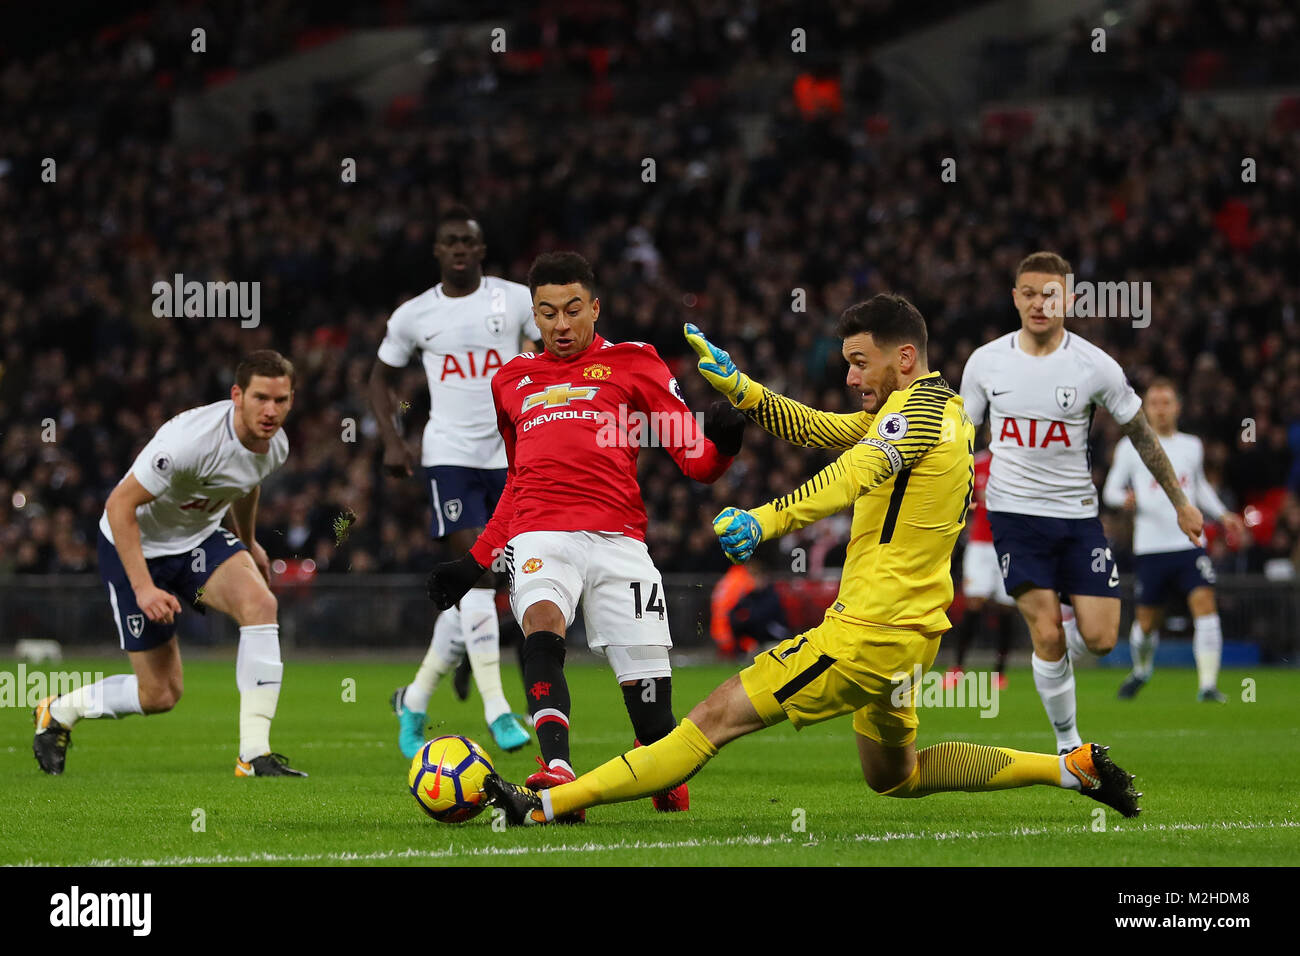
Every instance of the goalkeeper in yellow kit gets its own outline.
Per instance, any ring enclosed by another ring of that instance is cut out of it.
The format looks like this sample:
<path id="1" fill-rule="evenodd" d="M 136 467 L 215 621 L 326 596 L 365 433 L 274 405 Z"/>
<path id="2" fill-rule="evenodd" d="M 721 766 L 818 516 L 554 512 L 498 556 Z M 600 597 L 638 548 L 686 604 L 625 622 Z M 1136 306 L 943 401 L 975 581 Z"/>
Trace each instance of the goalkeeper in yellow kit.
<path id="1" fill-rule="evenodd" d="M 915 690 L 899 680 L 930 668 L 949 623 L 945 612 L 952 599 L 951 552 L 971 506 L 974 430 L 959 396 L 927 365 L 925 322 L 915 307 L 902 296 L 882 294 L 845 310 L 837 326 L 849 368 L 846 383 L 862 395 L 862 413 L 823 413 L 772 393 L 739 371 L 729 357 L 689 324 L 685 330 L 704 377 L 761 428 L 797 445 L 847 449 L 843 455 L 793 492 L 749 512 L 728 507 L 715 518 L 714 529 L 731 561 L 745 561 L 761 541 L 778 537 L 853 505 L 854 519 L 839 594 L 820 625 L 758 656 L 748 668 L 724 682 L 664 739 L 626 753 L 567 784 L 536 792 L 490 775 L 484 788 L 512 825 L 546 823 L 590 806 L 639 798 L 667 790 L 694 775 L 729 741 L 788 719 L 798 728 L 851 713 L 863 775 L 871 789 L 892 797 L 920 797 L 939 792 L 1001 790 L 1038 784 L 1077 790 L 1131 817 L 1139 812 L 1133 778 L 1112 762 L 1103 747 L 1089 743 L 1060 756 L 961 742 L 943 742 L 916 752 Z"/>

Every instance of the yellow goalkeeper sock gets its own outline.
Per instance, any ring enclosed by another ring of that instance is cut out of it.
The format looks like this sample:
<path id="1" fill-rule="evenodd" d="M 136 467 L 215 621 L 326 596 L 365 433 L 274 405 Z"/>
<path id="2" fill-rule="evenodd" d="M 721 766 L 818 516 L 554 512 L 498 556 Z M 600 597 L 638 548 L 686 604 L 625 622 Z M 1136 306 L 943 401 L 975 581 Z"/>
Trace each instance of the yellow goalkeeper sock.
<path id="1" fill-rule="evenodd" d="M 949 791 L 989 791 L 1039 785 L 1061 786 L 1060 757 L 963 742 L 945 742 L 924 749 L 917 754 L 917 764 L 909 778 L 883 795 L 895 797 L 922 797 L 933 793 Z"/>
<path id="2" fill-rule="evenodd" d="M 655 743 L 632 750 L 583 775 L 574 781 L 543 791 L 542 797 L 548 820 L 595 805 L 625 801 L 656 794 L 682 783 L 701 769 L 706 762 L 717 754 L 717 749 L 689 719 L 684 719 L 672 732 Z"/>

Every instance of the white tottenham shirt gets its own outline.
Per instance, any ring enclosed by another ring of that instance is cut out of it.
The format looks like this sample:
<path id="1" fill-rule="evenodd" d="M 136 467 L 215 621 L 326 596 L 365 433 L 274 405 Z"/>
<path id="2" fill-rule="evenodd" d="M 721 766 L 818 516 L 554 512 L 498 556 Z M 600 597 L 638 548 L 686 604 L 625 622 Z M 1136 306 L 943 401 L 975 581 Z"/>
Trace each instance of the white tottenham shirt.
<path id="1" fill-rule="evenodd" d="M 283 429 L 275 434 L 266 453 L 254 453 L 234 435 L 234 402 L 226 400 L 182 412 L 163 424 L 135 460 L 129 471 L 154 499 L 136 509 L 144 558 L 188 553 L 219 527 L 231 503 L 246 496 L 287 459 L 290 448 Z M 115 543 L 105 509 L 98 525 L 108 541 Z"/>
<path id="2" fill-rule="evenodd" d="M 1134 555 L 1190 550 L 1195 547 L 1178 526 L 1176 510 L 1127 437 L 1117 443 L 1111 469 L 1107 476 L 1102 494 L 1105 505 L 1114 508 L 1122 507 L 1126 499 L 1125 490 L 1132 487 L 1136 500 L 1133 545 Z M 1187 433 L 1177 432 L 1171 436 L 1161 436 L 1159 440 L 1189 501 L 1200 509 L 1208 519 L 1217 520 L 1226 513 L 1226 508 L 1206 479 L 1203 469 L 1204 452 L 1201 440 Z"/>
<path id="3" fill-rule="evenodd" d="M 988 416 L 992 459 L 985 498 L 988 511 L 1063 518 L 1086 518 L 1098 515 L 1098 497 L 1091 476 L 1088 442 L 1095 406 L 1102 405 L 1121 426 L 1140 412 L 1141 402 L 1116 361 L 1099 348 L 1067 330 L 1059 347 L 1046 356 L 1030 356 L 1020 349 L 1017 330 L 974 350 L 963 371 L 960 393 L 969 417 L 977 426 Z"/>
<path id="4" fill-rule="evenodd" d="M 377 357 L 389 366 L 403 368 L 419 350 L 430 390 L 430 415 L 423 434 L 421 465 L 452 465 L 484 469 L 505 469 L 508 463 L 498 428 L 490 381 L 499 368 L 518 354 L 521 335 L 537 341 L 541 335 L 532 317 L 532 298 L 527 286 L 486 275 L 477 291 L 461 298 L 444 295 L 441 283 L 399 306 L 390 317 Z"/>

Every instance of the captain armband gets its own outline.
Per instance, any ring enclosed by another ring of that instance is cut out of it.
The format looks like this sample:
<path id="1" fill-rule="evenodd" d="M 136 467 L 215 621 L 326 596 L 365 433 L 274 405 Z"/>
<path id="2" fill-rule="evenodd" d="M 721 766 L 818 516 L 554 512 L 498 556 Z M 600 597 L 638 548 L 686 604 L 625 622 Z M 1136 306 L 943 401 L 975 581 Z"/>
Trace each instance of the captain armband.
<path id="1" fill-rule="evenodd" d="M 880 449 L 889 460 L 893 472 L 899 471 L 903 466 L 903 460 L 901 454 L 896 447 L 882 440 L 873 437 L 869 437 L 862 440 L 860 444 L 866 444 Z"/>

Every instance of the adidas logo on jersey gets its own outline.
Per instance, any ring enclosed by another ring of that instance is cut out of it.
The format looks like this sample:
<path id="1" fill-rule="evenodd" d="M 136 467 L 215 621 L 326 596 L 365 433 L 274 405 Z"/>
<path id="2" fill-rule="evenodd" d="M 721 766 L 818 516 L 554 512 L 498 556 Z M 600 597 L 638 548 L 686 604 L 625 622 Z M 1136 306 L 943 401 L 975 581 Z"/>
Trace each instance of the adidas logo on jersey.
<path id="1" fill-rule="evenodd" d="M 516 386 L 516 390 L 526 386 L 532 383 L 531 376 L 526 375 Z"/>

